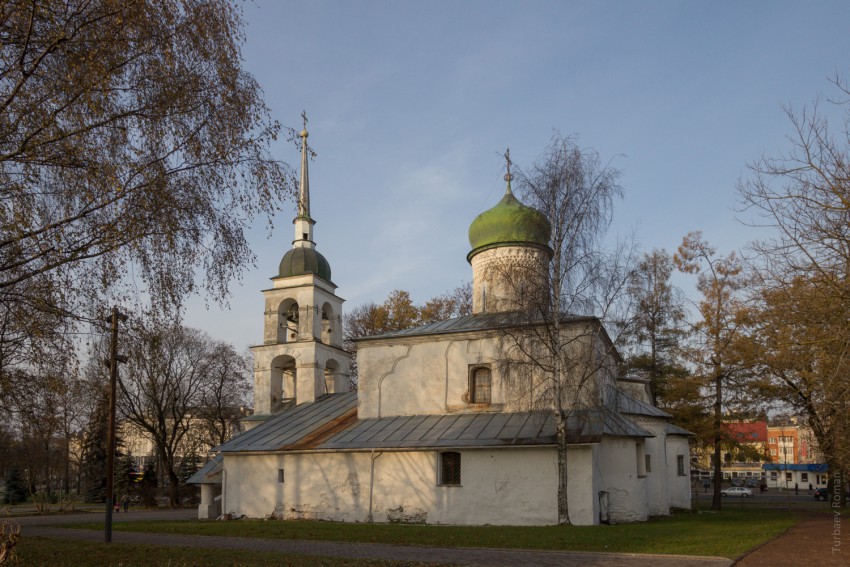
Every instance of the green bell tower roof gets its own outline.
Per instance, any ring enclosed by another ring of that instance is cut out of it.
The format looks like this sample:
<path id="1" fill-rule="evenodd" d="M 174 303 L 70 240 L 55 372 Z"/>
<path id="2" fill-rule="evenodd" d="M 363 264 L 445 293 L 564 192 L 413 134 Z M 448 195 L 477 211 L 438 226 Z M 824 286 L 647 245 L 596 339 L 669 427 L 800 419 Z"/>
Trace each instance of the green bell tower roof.
<path id="1" fill-rule="evenodd" d="M 550 235 L 550 224 L 544 215 L 536 209 L 522 204 L 513 194 L 511 188 L 511 175 L 509 170 L 505 177 L 507 184 L 506 193 L 497 205 L 477 216 L 470 226 L 468 234 L 472 249 L 466 259 L 471 260 L 474 255 L 486 249 L 509 245 L 533 245 L 548 248 Z"/>
<path id="2" fill-rule="evenodd" d="M 331 283 L 331 269 L 329 264 L 325 257 L 313 248 L 297 247 L 286 252 L 279 265 L 279 273 L 277 277 L 287 277 L 311 274 L 315 274 Z"/>

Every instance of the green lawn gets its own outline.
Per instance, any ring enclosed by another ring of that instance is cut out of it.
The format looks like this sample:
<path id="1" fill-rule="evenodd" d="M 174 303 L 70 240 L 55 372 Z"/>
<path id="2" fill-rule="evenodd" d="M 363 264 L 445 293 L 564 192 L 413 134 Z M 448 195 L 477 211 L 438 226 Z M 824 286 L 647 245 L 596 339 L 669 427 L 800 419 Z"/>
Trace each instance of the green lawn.
<path id="1" fill-rule="evenodd" d="M 33 537 L 22 539 L 16 548 L 18 565 L 60 567 L 89 567 L 93 566 L 114 567 L 209 567 L 227 566 L 240 567 L 247 566 L 338 567 L 364 567 L 371 566 L 394 567 L 413 567 L 423 564 L 407 562 L 395 562 L 332 558 L 240 550 L 159 547 L 148 545 L 139 545 L 62 540 Z"/>
<path id="2" fill-rule="evenodd" d="M 755 510 L 727 510 L 719 513 L 682 513 L 641 523 L 578 527 L 446 526 L 349 523 L 263 520 L 215 521 L 130 522 L 113 524 L 116 530 L 198 535 L 364 542 L 445 547 L 484 547 L 694 555 L 719 556 L 734 558 L 772 538 L 796 524 L 801 518 L 797 514 Z M 89 523 L 70 526 L 102 530 L 102 524 Z"/>

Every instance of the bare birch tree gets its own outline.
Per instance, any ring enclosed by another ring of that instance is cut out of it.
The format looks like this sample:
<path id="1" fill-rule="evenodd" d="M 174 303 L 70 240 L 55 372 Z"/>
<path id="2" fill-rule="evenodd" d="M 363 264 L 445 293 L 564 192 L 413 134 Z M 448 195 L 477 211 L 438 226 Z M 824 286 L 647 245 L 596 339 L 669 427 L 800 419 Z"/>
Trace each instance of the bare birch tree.
<path id="1" fill-rule="evenodd" d="M 602 164 L 596 151 L 579 147 L 574 139 L 556 134 L 537 161 L 527 171 L 517 170 L 517 185 L 525 203 L 543 213 L 551 227 L 550 245 L 552 254 L 545 274 L 529 274 L 540 283 L 530 287 L 526 278 L 505 277 L 522 288 L 512 290 L 516 305 L 507 316 L 503 333 L 503 359 L 504 373 L 513 403 L 531 410 L 554 411 L 558 449 L 558 522 L 569 525 L 568 476 L 568 450 L 571 439 L 570 424 L 584 415 L 584 410 L 600 407 L 607 385 L 612 385 L 620 360 L 615 347 L 625 316 L 623 310 L 627 285 L 633 264 L 633 248 L 627 243 L 620 243 L 612 250 L 605 249 L 605 238 L 612 219 L 614 202 L 622 196 L 618 169 Z"/>
<path id="2" fill-rule="evenodd" d="M 251 220 L 263 215 L 268 220 L 293 188 L 292 171 L 269 155 L 270 144 L 279 133 L 279 125 L 271 119 L 258 84 L 242 67 L 243 24 L 238 4 L 224 0 L 6 0 L 0 4 L 0 306 L 0 386 L 8 380 L 7 369 L 43 355 L 62 327 L 80 318 L 96 318 L 103 301 L 149 301 L 159 309 L 177 310 L 185 297 L 202 285 L 210 299 L 223 300 L 231 280 L 253 259 L 244 232 Z"/>

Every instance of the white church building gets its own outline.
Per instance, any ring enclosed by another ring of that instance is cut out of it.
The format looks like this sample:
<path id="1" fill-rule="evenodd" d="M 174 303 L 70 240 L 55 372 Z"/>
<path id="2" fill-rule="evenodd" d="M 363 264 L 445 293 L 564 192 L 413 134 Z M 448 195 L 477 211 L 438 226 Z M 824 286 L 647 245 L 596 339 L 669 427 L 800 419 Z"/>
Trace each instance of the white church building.
<path id="1" fill-rule="evenodd" d="M 189 480 L 202 487 L 201 518 L 234 517 L 480 525 L 549 525 L 558 523 L 559 451 L 551 378 L 537 362 L 522 359 L 535 349 L 517 349 L 525 328 L 540 326 L 517 314 L 524 297 L 545 288 L 550 258 L 549 225 L 541 213 L 520 203 L 512 193 L 508 172 L 506 193 L 498 204 L 475 219 L 470 228 L 470 262 L 473 273 L 473 314 L 357 341 L 358 391 L 349 393 L 350 354 L 342 348 L 342 304 L 327 261 L 316 249 L 310 212 L 306 131 L 302 136 L 301 183 L 293 246 L 284 256 L 265 298 L 263 343 L 252 348 L 255 359 L 255 413 L 250 419 L 251 429 L 216 448 L 216 457 Z M 622 379 L 617 371 L 621 360 L 596 317 L 563 315 L 558 331 L 576 338 L 573 348 L 586 353 L 587 361 L 569 370 L 585 377 L 565 388 L 573 405 L 565 408 L 567 492 L 570 524 L 581 525 L 642 520 L 690 506 L 689 433 L 671 423 L 670 416 L 652 405 L 647 383 Z"/>

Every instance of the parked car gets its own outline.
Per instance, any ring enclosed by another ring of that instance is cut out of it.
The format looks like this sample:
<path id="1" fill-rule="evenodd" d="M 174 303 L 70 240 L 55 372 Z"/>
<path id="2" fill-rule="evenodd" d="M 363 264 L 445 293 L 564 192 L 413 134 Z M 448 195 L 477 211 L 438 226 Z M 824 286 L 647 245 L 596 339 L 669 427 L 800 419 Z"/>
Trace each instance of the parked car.
<path id="1" fill-rule="evenodd" d="M 738 486 L 735 486 L 721 490 L 721 496 L 735 496 L 745 498 L 753 496 L 753 491 L 749 488 Z"/>
<path id="2" fill-rule="evenodd" d="M 746 479 L 746 486 L 750 487 L 755 488 L 759 487 L 761 483 L 761 479 L 757 477 L 751 477 Z"/>
<path id="3" fill-rule="evenodd" d="M 734 487 L 743 486 L 745 481 L 741 478 L 735 478 L 731 480 L 731 485 Z"/>
<path id="4" fill-rule="evenodd" d="M 827 488 L 817 488 L 814 492 L 814 496 L 815 500 L 820 500 L 827 501 L 829 498 L 829 494 Z"/>

